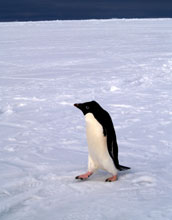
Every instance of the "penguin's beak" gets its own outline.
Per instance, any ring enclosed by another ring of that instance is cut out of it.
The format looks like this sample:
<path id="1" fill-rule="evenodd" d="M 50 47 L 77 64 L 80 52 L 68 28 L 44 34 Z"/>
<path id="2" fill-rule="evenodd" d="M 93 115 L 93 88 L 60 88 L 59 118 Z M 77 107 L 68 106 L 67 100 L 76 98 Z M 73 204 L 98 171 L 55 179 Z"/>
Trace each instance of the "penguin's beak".
<path id="1" fill-rule="evenodd" d="M 77 103 L 75 104 L 74 105 L 74 106 L 81 110 L 82 110 L 82 104 L 78 103 Z"/>
<path id="2" fill-rule="evenodd" d="M 77 103 L 73 105 L 76 107 L 79 105 Z"/>
<path id="3" fill-rule="evenodd" d="M 80 104 L 76 104 L 78 103 L 74 104 L 75 107 L 79 108 Z"/>
<path id="4" fill-rule="evenodd" d="M 84 113 L 83 108 L 83 104 L 81 103 L 77 103 L 73 105 L 76 107 Z"/>

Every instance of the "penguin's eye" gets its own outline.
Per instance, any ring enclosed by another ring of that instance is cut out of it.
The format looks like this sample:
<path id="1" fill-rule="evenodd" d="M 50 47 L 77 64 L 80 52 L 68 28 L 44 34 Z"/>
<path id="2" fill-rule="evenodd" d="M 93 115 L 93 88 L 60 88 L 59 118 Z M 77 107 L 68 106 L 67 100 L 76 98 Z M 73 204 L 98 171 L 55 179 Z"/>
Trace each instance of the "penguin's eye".
<path id="1" fill-rule="evenodd" d="M 88 106 L 86 106 L 87 111 L 90 107 Z"/>

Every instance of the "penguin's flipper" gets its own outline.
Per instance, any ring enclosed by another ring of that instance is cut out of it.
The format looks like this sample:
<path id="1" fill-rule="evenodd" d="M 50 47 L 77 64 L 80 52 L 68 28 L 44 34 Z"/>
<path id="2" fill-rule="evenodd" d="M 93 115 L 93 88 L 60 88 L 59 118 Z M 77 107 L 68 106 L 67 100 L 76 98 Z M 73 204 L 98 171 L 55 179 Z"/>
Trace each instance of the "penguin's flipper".
<path id="1" fill-rule="evenodd" d="M 108 151 L 113 161 L 116 168 L 120 171 L 122 171 L 130 169 L 130 167 L 124 166 L 119 164 L 118 155 L 118 145 L 117 143 L 115 131 L 114 131 L 113 135 L 108 133 L 108 130 L 107 133 L 107 143 Z"/>
<path id="2" fill-rule="evenodd" d="M 119 169 L 119 165 L 118 154 L 118 147 L 116 139 L 115 132 L 113 135 L 108 133 L 107 131 L 107 146 L 109 154 L 111 157 L 113 161 L 116 168 Z"/>

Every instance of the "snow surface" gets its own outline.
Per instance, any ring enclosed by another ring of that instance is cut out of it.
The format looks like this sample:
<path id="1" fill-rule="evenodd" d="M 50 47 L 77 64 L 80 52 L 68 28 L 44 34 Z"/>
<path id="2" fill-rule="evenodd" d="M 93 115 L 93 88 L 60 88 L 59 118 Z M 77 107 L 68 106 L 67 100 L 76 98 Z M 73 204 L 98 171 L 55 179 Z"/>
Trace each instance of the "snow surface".
<path id="1" fill-rule="evenodd" d="M 68 21 L 0 23 L 0 169 L 0 220 L 101 220 L 110 219 L 127 220 L 172 220 L 172 82 L 172 19 L 128 20 L 113 20 Z M 120 163 L 131 167 L 130 171 L 120 172 L 118 181 L 111 183 L 103 182 L 110 174 L 100 170 L 87 181 L 81 182 L 73 178 L 87 170 L 87 148 L 84 117 L 80 111 L 73 107 L 73 103 L 93 100 L 97 101 L 111 114 L 116 130 L 119 146 L 119 155 Z"/>

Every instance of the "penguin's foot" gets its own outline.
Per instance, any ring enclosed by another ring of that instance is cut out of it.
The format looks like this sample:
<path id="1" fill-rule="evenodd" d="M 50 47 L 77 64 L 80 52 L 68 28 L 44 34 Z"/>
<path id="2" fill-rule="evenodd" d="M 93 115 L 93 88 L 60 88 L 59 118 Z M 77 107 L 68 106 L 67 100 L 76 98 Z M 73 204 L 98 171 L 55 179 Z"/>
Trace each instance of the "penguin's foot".
<path id="1" fill-rule="evenodd" d="M 113 176 L 109 178 L 106 179 L 105 182 L 112 182 L 117 180 L 117 175 Z"/>
<path id="2" fill-rule="evenodd" d="M 94 173 L 92 172 L 88 172 L 86 173 L 75 177 L 75 179 L 85 180 L 89 178 L 87 177 L 89 177 Z"/>

